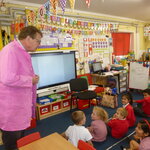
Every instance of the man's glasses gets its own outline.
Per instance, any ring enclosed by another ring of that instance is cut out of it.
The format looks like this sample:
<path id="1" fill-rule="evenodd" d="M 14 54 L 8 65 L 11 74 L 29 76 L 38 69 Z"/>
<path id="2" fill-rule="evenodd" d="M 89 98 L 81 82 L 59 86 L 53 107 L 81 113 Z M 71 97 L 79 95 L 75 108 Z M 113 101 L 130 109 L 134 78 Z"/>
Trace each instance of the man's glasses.
<path id="1" fill-rule="evenodd" d="M 35 38 L 29 37 L 31 38 L 37 42 L 39 45 L 41 42 L 41 38 L 40 40 Z"/>
<path id="2" fill-rule="evenodd" d="M 35 39 L 37 43 L 39 43 L 40 45 L 41 41 L 42 40 L 37 39 Z"/>

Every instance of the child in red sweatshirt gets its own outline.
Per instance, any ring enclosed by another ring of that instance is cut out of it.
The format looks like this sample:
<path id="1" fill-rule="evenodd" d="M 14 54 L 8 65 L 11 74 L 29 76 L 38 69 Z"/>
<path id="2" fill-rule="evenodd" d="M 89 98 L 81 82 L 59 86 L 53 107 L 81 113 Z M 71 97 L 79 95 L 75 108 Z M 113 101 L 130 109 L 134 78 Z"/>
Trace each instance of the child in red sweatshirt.
<path id="1" fill-rule="evenodd" d="M 127 110 L 128 114 L 126 118 L 129 124 L 129 127 L 131 127 L 135 125 L 136 119 L 132 105 L 133 101 L 132 96 L 128 91 L 126 94 L 125 92 L 122 96 L 122 100 L 121 98 L 122 102 L 122 104 L 125 109 Z"/>
<path id="2" fill-rule="evenodd" d="M 112 137 L 117 138 L 122 138 L 128 131 L 129 124 L 128 123 L 127 118 L 126 120 L 127 114 L 127 110 L 124 108 L 118 108 L 115 115 L 114 116 L 108 123 L 109 124 L 107 124 L 111 131 L 111 133 Z"/>
<path id="3" fill-rule="evenodd" d="M 147 89 L 143 90 L 143 93 L 144 99 L 140 100 L 134 100 L 132 101 L 138 103 L 136 108 L 135 106 L 134 109 L 135 115 L 137 115 L 143 117 L 150 117 L 150 89 Z"/>

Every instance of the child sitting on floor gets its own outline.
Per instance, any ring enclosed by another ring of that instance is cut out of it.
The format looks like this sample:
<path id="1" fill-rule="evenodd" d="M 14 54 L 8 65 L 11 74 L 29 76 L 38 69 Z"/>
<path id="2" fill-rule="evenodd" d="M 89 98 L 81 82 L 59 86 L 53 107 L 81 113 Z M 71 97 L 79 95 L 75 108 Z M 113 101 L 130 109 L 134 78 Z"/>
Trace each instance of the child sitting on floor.
<path id="1" fill-rule="evenodd" d="M 135 131 L 136 132 L 134 138 L 135 136 L 135 140 L 131 140 L 130 143 L 130 148 L 123 148 L 123 150 L 150 150 L 149 143 L 150 145 L 150 123 L 149 121 L 144 119 L 144 120 L 139 121 L 139 123 L 138 123 L 136 128 Z"/>
<path id="2" fill-rule="evenodd" d="M 128 131 L 129 124 L 128 123 L 127 118 L 126 120 L 127 114 L 127 110 L 124 108 L 118 108 L 115 114 L 111 120 L 107 122 L 109 123 L 107 124 L 110 129 L 110 131 L 109 130 L 108 128 L 108 132 L 112 132 L 111 133 L 112 137 L 117 138 L 122 138 Z"/>
<path id="3" fill-rule="evenodd" d="M 86 120 L 86 119 L 85 115 L 83 111 L 77 111 L 73 112 L 71 116 L 72 120 L 74 123 L 74 125 L 68 127 L 66 131 L 63 134 L 62 132 L 62 136 L 66 138 L 69 141 L 75 146 L 77 147 L 78 145 L 78 141 L 81 140 L 82 140 L 88 143 L 93 146 L 92 141 L 91 143 L 92 136 L 88 130 L 88 129 L 83 126 L 85 124 Z"/>
<path id="4" fill-rule="evenodd" d="M 134 111 L 135 115 L 143 117 L 149 117 L 150 115 L 150 89 L 147 89 L 143 90 L 143 93 L 144 99 L 140 100 L 134 100 L 132 101 L 138 103 L 137 106 L 138 107 L 134 107 Z"/>
<path id="5" fill-rule="evenodd" d="M 108 119 L 108 114 L 103 108 L 96 106 L 93 109 L 93 111 L 91 115 L 92 120 L 93 120 L 90 127 L 88 127 L 88 129 L 93 137 L 92 140 L 92 141 L 101 142 L 105 140 L 106 140 L 107 132 L 107 127 L 105 123 Z"/>
<path id="6" fill-rule="evenodd" d="M 134 112 L 132 105 L 133 101 L 132 96 L 129 92 L 122 95 L 122 101 L 123 107 L 127 110 L 128 114 L 126 118 L 129 124 L 129 127 L 131 127 L 135 125 L 136 120 Z"/>

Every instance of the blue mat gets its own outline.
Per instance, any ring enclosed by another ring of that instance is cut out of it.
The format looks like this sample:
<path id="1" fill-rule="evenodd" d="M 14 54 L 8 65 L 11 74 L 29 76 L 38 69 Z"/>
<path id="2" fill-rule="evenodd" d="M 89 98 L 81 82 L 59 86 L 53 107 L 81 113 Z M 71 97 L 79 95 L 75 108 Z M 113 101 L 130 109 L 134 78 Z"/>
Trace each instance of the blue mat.
<path id="1" fill-rule="evenodd" d="M 53 116 L 39 121 L 37 121 L 37 127 L 33 129 L 25 131 L 25 135 L 29 134 L 33 132 L 39 131 L 42 137 L 46 136 L 54 132 L 62 133 L 63 132 L 67 129 L 68 126 L 72 124 L 72 122 L 70 118 L 70 111 L 69 111 L 62 113 L 58 115 Z M 115 150 L 120 150 L 120 146 L 123 145 L 127 145 L 128 141 L 128 139 L 124 139 L 124 138 L 117 140 L 119 139 L 115 139 L 110 136 L 108 136 L 106 141 L 99 143 L 101 142 L 95 142 L 93 143 L 96 150 L 110 150 L 108 149 Z M 85 127 L 86 126 L 90 125 L 91 121 L 91 115 L 93 107 L 91 107 L 82 111 L 86 112 L 85 113 L 87 119 Z M 112 116 L 116 111 L 116 109 L 109 108 L 103 107 L 109 114 L 109 117 L 113 117 Z M 133 99 L 141 99 L 143 98 L 141 94 L 139 93 L 133 93 Z M 131 127 L 133 128 L 130 128 L 126 136 L 130 135 L 133 131 L 134 131 L 135 127 Z M 121 93 L 118 97 L 118 102 L 120 108 L 121 106 Z M 137 122 L 143 118 L 137 117 Z M 0 146 L 0 150 L 4 150 L 3 146 Z"/>

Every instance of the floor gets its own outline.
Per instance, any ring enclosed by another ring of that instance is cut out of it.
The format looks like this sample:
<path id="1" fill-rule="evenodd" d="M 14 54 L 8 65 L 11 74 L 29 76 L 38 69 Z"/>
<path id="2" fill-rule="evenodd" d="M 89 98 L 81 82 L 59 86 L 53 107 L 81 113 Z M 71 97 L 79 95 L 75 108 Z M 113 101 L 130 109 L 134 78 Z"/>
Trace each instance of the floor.
<path id="1" fill-rule="evenodd" d="M 70 118 L 70 111 L 68 111 L 63 113 L 62 113 L 58 115 L 53 116 L 39 121 L 37 121 L 37 127 L 33 129 L 29 130 L 28 129 L 25 133 L 26 135 L 36 131 L 39 131 L 42 137 L 46 136 L 54 132 L 62 133 L 63 132 L 67 129 L 68 126 L 72 124 L 72 122 Z M 117 139 L 115 139 L 110 136 L 108 136 L 106 141 L 104 142 L 95 142 L 94 144 L 94 148 L 95 146 L 96 150 L 120 150 L 120 146 L 123 145 L 127 145 L 128 139 L 125 137 L 119 140 Z M 87 121 L 85 126 L 91 125 L 90 124 L 91 120 L 91 116 L 92 110 L 93 107 L 91 106 L 90 108 L 82 110 L 84 111 L 86 115 Z M 116 109 L 108 108 L 104 107 L 105 110 L 109 113 L 109 117 L 110 117 L 115 113 Z M 133 92 L 133 99 L 141 99 L 142 97 L 142 95 L 141 94 L 137 92 Z M 133 132 L 135 127 L 131 127 L 133 128 L 130 128 L 126 136 L 128 136 Z M 121 105 L 121 93 L 118 97 L 118 101 L 120 107 Z M 0 146 L 0 150 L 4 150 L 3 146 Z M 137 121 L 141 119 L 142 118 L 137 117 Z"/>

